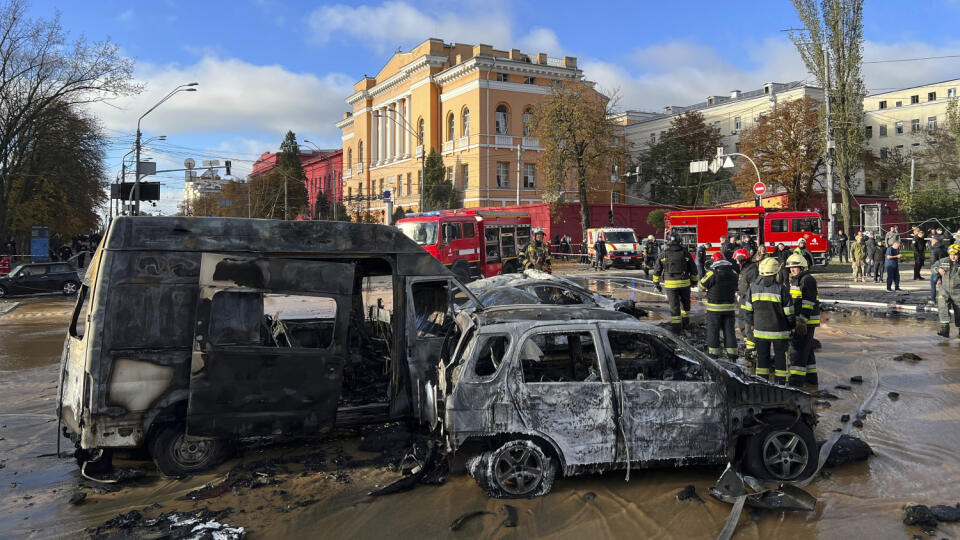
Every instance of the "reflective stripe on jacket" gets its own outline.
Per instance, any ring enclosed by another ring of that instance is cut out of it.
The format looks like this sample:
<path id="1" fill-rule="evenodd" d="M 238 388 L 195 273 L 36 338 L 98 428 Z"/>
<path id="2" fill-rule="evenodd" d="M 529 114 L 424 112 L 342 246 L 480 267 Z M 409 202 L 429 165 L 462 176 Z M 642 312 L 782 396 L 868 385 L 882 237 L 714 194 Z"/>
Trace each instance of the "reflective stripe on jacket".
<path id="1" fill-rule="evenodd" d="M 753 326 L 753 335 L 755 339 L 777 340 L 788 339 L 795 320 L 793 301 L 788 288 L 777 281 L 775 276 L 763 276 L 749 287 L 744 302 L 743 307 L 747 322 Z"/>
<path id="2" fill-rule="evenodd" d="M 653 278 L 654 283 L 662 282 L 665 288 L 671 289 L 691 287 L 690 277 L 698 274 L 693 259 L 684 247 L 672 244 L 667 246 L 656 261 Z"/>
<path id="3" fill-rule="evenodd" d="M 724 259 L 714 263 L 712 267 L 698 283 L 698 288 L 707 292 L 706 297 L 706 307 L 708 311 L 718 311 L 722 312 L 735 311 L 738 276 L 732 264 Z"/>
<path id="4" fill-rule="evenodd" d="M 820 322 L 820 304 L 816 279 L 807 271 L 803 271 L 797 276 L 791 276 L 790 281 L 790 292 L 794 302 L 794 309 L 797 316 L 797 322 L 805 321 L 808 326 L 818 326 Z"/>

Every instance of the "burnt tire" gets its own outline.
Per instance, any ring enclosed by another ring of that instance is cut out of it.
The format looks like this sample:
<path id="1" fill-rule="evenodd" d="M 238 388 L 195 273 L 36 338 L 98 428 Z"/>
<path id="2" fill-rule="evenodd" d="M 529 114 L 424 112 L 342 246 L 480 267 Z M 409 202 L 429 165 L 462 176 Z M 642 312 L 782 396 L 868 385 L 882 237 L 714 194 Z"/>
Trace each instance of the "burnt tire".
<path id="1" fill-rule="evenodd" d="M 68 281 L 63 284 L 62 289 L 63 294 L 69 296 L 75 295 L 79 289 L 79 283 L 72 281 Z"/>
<path id="2" fill-rule="evenodd" d="M 149 442 L 150 454 L 159 470 L 167 476 L 177 476 L 190 475 L 210 469 L 221 463 L 226 457 L 228 448 L 226 442 L 218 439 L 187 440 L 185 426 L 179 423 L 172 423 L 159 426 L 153 433 Z"/>
<path id="3" fill-rule="evenodd" d="M 481 488 L 492 498 L 531 498 L 546 495 L 551 490 L 557 471 L 556 460 L 535 443 L 525 439 L 518 439 L 506 443 L 494 450 L 488 450 L 468 462 L 468 469 Z"/>
<path id="4" fill-rule="evenodd" d="M 748 473 L 760 479 L 782 482 L 787 481 L 799 481 L 810 477 L 817 469 L 819 456 L 818 449 L 812 430 L 804 421 L 790 415 L 781 414 L 767 417 L 763 419 L 766 423 L 763 429 L 749 438 L 746 443 L 745 468 Z"/>

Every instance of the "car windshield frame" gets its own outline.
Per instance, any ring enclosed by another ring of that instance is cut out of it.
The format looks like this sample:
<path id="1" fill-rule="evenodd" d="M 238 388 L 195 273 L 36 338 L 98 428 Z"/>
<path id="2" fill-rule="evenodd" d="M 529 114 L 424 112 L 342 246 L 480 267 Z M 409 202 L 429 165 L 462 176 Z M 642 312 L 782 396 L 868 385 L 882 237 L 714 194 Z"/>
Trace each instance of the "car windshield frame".
<path id="1" fill-rule="evenodd" d="M 8 277 L 17 277 L 20 272 L 28 265 L 24 264 L 20 264 L 12 269 L 8 274 Z"/>
<path id="2" fill-rule="evenodd" d="M 433 245 L 437 245 L 439 224 L 437 221 L 414 221 L 401 223 L 397 225 L 403 234 L 421 246 Z M 425 237 L 423 243 L 416 237 L 421 230 L 425 231 Z"/>
<path id="3" fill-rule="evenodd" d="M 628 243 L 632 244 L 637 242 L 635 234 L 633 232 L 625 231 L 608 231 L 604 233 L 605 241 L 609 243 L 615 243 L 619 244 Z M 629 234 L 629 237 L 624 236 Z"/>

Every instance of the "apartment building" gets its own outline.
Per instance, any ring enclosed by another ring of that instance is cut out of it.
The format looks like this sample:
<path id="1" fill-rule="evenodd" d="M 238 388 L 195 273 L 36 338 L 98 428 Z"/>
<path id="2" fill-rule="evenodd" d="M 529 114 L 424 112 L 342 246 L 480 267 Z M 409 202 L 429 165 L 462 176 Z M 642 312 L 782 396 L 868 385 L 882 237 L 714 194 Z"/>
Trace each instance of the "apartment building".
<path id="1" fill-rule="evenodd" d="M 499 50 L 487 45 L 446 44 L 439 39 L 428 39 L 408 52 L 396 52 L 376 76 L 363 76 L 345 102 L 353 108 L 336 124 L 343 136 L 343 195 L 348 204 L 358 200 L 375 215 L 383 215 L 386 205 L 382 195 L 388 191 L 396 206 L 419 210 L 422 179 L 420 153 L 434 148 L 441 153 L 447 173 L 464 207 L 500 206 L 540 202 L 542 182 L 537 160 L 543 149 L 538 139 L 530 135 L 529 124 L 535 106 L 548 95 L 554 82 L 583 80 L 575 57 L 552 58 L 543 53 L 528 55 L 516 49 Z M 606 184 L 590 194 L 591 200 L 621 202 L 623 184 Z M 576 193 L 566 193 L 565 201 L 578 201 Z"/>

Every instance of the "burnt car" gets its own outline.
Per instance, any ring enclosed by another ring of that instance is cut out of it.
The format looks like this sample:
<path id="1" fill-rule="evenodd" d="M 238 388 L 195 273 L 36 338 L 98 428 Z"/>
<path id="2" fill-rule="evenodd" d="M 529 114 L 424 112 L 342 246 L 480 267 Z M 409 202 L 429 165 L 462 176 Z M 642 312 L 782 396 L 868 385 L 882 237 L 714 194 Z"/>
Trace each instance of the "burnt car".
<path id="1" fill-rule="evenodd" d="M 448 269 L 396 229 L 380 225 L 317 221 L 282 221 L 234 218 L 122 217 L 115 219 L 94 255 L 80 291 L 62 354 L 57 413 L 87 472 L 91 463 L 103 464 L 114 449 L 146 448 L 161 472 L 173 475 L 192 474 L 216 465 L 236 441 L 318 436 L 340 426 L 391 421 L 424 422 L 435 415 L 434 382 L 442 344 L 453 323 L 453 303 L 474 300 Z"/>
<path id="2" fill-rule="evenodd" d="M 499 275 L 469 283 L 465 286 L 476 295 L 482 306 L 488 307 L 504 305 L 534 305 L 538 304 L 595 307 L 627 313 L 635 317 L 647 316 L 647 312 L 630 299 L 613 299 L 585 288 L 570 280 L 541 271 L 530 269 L 520 273 Z M 468 303 L 463 308 L 474 307 Z"/>
<path id="3" fill-rule="evenodd" d="M 24 264 L 17 266 L 7 275 L 0 278 L 0 298 L 17 295 L 45 294 L 59 292 L 65 295 L 72 295 L 77 293 L 81 281 L 76 271 L 70 264 L 62 262 Z"/>
<path id="4" fill-rule="evenodd" d="M 620 469 L 673 465 L 733 463 L 752 476 L 781 482 L 802 480 L 816 472 L 817 448 L 812 429 L 816 422 L 809 393 L 768 383 L 736 364 L 713 360 L 660 328 L 615 311 L 592 308 L 505 306 L 458 314 L 459 339 L 444 356 L 440 371 L 438 406 L 442 417 L 438 420 L 449 450 L 466 456 L 469 472 L 490 496 L 512 498 L 546 495 L 557 476 Z"/>

